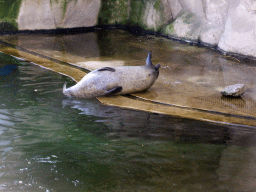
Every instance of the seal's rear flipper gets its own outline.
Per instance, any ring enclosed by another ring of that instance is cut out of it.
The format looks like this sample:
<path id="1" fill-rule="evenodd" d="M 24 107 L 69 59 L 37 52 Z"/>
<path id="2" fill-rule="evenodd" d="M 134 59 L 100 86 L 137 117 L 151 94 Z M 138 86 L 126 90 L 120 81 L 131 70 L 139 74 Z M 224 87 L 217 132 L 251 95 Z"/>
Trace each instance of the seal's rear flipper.
<path id="1" fill-rule="evenodd" d="M 152 53 L 152 51 L 149 51 L 148 56 L 146 60 L 146 65 L 150 66 L 153 65 L 151 61 Z"/>
<path id="2" fill-rule="evenodd" d="M 118 87 L 115 87 L 109 90 L 107 90 L 105 94 L 106 96 L 116 94 L 122 91 L 123 88 L 120 86 L 116 86 Z"/>

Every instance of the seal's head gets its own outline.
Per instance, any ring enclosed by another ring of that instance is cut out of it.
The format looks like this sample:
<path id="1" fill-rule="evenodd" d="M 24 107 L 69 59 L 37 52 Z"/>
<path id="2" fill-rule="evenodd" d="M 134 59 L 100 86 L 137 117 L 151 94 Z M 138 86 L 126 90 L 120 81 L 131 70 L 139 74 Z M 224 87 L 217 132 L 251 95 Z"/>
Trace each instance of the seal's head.
<path id="1" fill-rule="evenodd" d="M 146 60 L 146 66 L 148 66 L 155 69 L 154 73 L 156 74 L 156 80 L 158 78 L 159 72 L 160 64 L 158 64 L 154 66 L 152 63 L 151 59 L 152 55 L 152 51 L 149 51 L 148 56 Z"/>
<path id="2" fill-rule="evenodd" d="M 159 72 L 160 64 L 156 64 L 154 67 L 157 75 L 156 76 L 156 80 L 158 78 L 159 74 Z"/>

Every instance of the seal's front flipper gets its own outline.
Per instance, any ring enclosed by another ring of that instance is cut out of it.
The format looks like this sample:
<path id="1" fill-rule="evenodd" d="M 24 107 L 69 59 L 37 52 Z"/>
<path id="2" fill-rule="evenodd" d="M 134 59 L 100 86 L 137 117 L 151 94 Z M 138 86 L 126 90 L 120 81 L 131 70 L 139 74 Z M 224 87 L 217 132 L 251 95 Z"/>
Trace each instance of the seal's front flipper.
<path id="1" fill-rule="evenodd" d="M 116 86 L 118 87 L 115 87 L 111 89 L 106 91 L 105 94 L 107 96 L 111 95 L 116 94 L 122 91 L 123 88 L 120 86 Z"/>
<path id="2" fill-rule="evenodd" d="M 104 67 L 96 70 L 99 71 L 106 71 L 115 72 L 115 69 L 110 67 Z"/>

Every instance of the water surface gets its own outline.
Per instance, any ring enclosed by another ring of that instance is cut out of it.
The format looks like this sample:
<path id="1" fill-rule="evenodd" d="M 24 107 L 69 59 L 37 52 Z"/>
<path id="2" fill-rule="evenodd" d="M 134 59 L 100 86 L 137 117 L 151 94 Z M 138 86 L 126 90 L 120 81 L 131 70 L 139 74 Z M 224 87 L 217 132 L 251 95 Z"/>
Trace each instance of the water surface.
<path id="1" fill-rule="evenodd" d="M 68 99 L 62 96 L 62 86 L 65 81 L 75 84 L 66 77 L 42 68 L 25 61 L 19 61 L 9 56 L 0 53 L 0 71 L 4 66 L 16 65 L 18 69 L 13 69 L 9 74 L 0 76 L 0 191 L 7 191 L 159 191 L 256 191 L 256 173 L 256 130 L 235 126 L 224 126 L 216 124 L 175 117 L 124 109 L 102 105 L 97 100 L 73 99 Z"/>

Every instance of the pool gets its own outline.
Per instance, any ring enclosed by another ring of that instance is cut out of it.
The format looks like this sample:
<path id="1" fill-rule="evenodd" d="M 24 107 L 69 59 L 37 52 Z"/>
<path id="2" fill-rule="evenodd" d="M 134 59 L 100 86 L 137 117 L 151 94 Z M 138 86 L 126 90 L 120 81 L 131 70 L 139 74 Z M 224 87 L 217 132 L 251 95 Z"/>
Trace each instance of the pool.
<path id="1" fill-rule="evenodd" d="M 256 181 L 256 133 L 255 129 L 240 126 L 224 125 L 165 115 L 125 109 L 103 105 L 96 99 L 69 99 L 64 97 L 62 93 L 62 86 L 66 80 L 70 85 L 75 84 L 67 77 L 50 71 L 26 61 L 18 60 L 10 56 L 0 53 L 0 68 L 9 65 L 14 65 L 18 67 L 5 75 L 0 75 L 0 191 L 7 191 L 144 191 L 256 191 Z"/>

